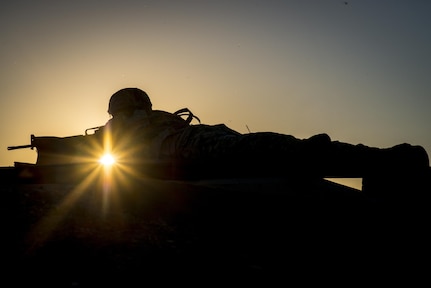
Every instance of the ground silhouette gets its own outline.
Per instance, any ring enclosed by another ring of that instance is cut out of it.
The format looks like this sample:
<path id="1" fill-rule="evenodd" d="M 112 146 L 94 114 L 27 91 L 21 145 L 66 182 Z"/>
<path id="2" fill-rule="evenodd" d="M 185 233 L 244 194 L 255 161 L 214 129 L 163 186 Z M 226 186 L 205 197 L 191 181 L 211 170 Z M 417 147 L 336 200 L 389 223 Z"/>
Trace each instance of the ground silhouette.
<path id="1" fill-rule="evenodd" d="M 195 284 L 230 283 L 255 284 L 259 281 L 270 286 L 271 281 L 281 284 L 333 282 L 348 278 L 356 283 L 383 280 L 387 283 L 398 272 L 407 277 L 411 271 L 418 273 L 422 266 L 415 257 L 423 254 L 423 228 L 425 224 L 421 210 L 407 209 L 407 204 L 384 202 L 366 196 L 359 191 L 321 179 L 309 178 L 263 178 L 251 179 L 239 178 L 192 181 L 163 180 L 150 178 L 130 180 L 126 185 L 110 186 L 109 195 L 104 194 L 108 189 L 96 181 L 82 188 L 76 183 L 2 183 L 1 190 L 3 197 L 2 214 L 4 233 L 2 245 L 7 277 L 16 284 L 43 285 L 57 287 L 91 287 L 112 286 L 131 287 L 152 283 Z"/>

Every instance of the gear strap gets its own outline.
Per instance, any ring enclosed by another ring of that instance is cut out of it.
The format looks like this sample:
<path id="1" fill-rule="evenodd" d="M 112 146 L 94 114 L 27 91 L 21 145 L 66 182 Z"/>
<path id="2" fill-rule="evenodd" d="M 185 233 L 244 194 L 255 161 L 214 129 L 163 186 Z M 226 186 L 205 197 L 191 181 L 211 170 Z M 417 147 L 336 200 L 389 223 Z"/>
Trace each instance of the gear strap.
<path id="1" fill-rule="evenodd" d="M 200 119 L 196 116 L 187 108 L 182 108 L 172 114 L 174 114 L 180 116 L 180 117 L 184 116 L 188 115 L 187 116 L 186 120 L 185 120 L 187 124 L 190 124 L 194 117 L 199 123 L 201 123 Z"/>

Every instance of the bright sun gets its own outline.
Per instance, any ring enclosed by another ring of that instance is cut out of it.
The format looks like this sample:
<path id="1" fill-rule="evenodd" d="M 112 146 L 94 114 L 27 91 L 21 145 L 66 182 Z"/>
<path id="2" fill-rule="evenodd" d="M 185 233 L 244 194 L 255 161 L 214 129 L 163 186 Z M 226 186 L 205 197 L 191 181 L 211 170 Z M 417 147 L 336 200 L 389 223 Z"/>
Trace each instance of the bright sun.
<path id="1" fill-rule="evenodd" d="M 106 154 L 102 156 L 99 161 L 102 165 L 109 166 L 115 163 L 115 161 L 114 157 L 110 154 Z"/>

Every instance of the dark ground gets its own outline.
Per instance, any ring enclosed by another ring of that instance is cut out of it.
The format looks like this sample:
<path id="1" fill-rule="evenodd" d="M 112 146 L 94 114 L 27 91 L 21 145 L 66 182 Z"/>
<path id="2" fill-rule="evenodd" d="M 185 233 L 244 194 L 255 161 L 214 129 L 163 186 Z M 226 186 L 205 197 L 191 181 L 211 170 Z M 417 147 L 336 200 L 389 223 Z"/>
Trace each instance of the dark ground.
<path id="1" fill-rule="evenodd" d="M 263 284 L 267 287 L 284 286 L 291 284 L 327 284 L 334 285 L 407 283 L 411 284 L 428 271 L 426 264 L 429 260 L 426 253 L 429 226 L 421 207 L 416 208 L 414 200 L 409 204 L 384 202 L 364 196 L 361 192 L 322 180 L 308 179 L 240 179 L 185 182 L 144 179 L 115 188 L 111 187 L 109 193 L 104 193 L 103 186 L 95 183 L 80 189 L 80 185 L 62 184 L 29 184 L 3 183 L 0 187 L 2 198 L 2 280 L 11 287 L 25 287 L 36 285 L 58 287 L 140 287 L 157 284 L 193 285 L 208 286 L 214 284 L 245 286 Z"/>

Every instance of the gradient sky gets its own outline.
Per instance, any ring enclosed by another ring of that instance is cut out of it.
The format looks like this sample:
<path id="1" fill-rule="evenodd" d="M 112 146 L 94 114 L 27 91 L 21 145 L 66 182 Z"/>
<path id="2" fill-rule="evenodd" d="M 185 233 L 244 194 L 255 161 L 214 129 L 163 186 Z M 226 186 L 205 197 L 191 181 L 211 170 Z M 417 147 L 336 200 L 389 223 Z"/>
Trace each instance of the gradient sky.
<path id="1" fill-rule="evenodd" d="M 1 48 L 0 59 L 0 166 L 13 166 L 14 161 L 35 163 L 36 152 L 30 149 L 7 151 L 7 146 L 29 144 L 31 134 L 38 136 L 63 136 L 83 134 L 86 128 L 102 125 L 108 120 L 107 107 L 110 95 L 123 87 L 140 87 L 151 96 L 153 108 L 173 112 L 186 106 L 206 124 L 224 123 L 240 132 L 274 131 L 304 138 L 320 133 L 328 133 L 333 140 L 384 148 L 405 142 L 423 146 L 431 156 L 431 16 L 431 0 L 356 0 L 346 1 L 330 0 L 166 1 L 6 1 L 0 10 Z"/>

